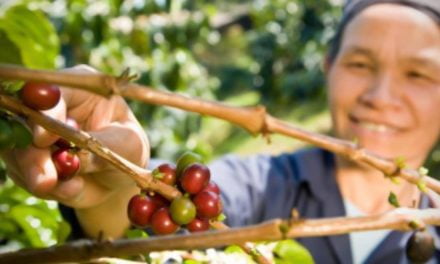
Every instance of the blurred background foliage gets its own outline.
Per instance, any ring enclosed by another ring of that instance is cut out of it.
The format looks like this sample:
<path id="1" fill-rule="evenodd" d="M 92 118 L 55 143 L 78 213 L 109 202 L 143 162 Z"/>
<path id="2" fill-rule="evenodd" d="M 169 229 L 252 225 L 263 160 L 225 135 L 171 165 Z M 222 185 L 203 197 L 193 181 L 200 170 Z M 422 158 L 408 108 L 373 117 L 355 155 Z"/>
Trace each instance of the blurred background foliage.
<path id="1" fill-rule="evenodd" d="M 69 67 L 84 63 L 92 66 L 105 73 L 119 75 L 127 68 L 140 76 L 137 82 L 151 87 L 238 106 L 262 104 L 266 106 L 269 113 L 309 130 L 329 134 L 330 122 L 326 104 L 323 73 L 320 66 L 340 12 L 340 0 L 158 0 L 2 0 L 0 4 L 0 62 L 20 64 L 33 68 L 51 69 Z M 207 161 L 228 152 L 243 154 L 258 152 L 278 153 L 295 149 L 305 145 L 297 140 L 275 135 L 271 135 L 271 145 L 264 138 L 251 136 L 241 129 L 222 121 L 174 109 L 143 104 L 134 102 L 128 102 L 148 134 L 152 147 L 152 156 L 173 161 L 186 149 L 201 153 Z M 0 192 L 0 243 L 8 242 L 11 247 L 34 246 L 45 246 L 64 241 L 67 230 L 57 211 L 56 205 L 33 198 L 6 180 L 3 165 L 0 178 L 5 182 Z M 432 175 L 439 175 L 440 151 L 438 147 L 433 153 L 429 163 Z M 53 216 L 54 222 L 45 223 L 44 218 L 36 209 Z M 51 229 L 51 234 L 43 234 L 45 229 Z M 35 229 L 32 233 L 27 225 Z"/>

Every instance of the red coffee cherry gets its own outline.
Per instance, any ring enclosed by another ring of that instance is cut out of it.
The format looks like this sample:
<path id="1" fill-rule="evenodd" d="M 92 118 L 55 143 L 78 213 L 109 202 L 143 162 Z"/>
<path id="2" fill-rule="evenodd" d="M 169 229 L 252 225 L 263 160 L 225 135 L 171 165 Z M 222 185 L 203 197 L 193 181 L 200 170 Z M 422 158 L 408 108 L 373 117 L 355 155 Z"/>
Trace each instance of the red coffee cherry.
<path id="1" fill-rule="evenodd" d="M 66 181 L 72 178 L 78 170 L 80 166 L 80 161 L 79 157 L 68 149 L 59 149 L 52 154 L 52 159 L 56 168 L 58 175 L 58 179 L 61 181 Z"/>
<path id="2" fill-rule="evenodd" d="M 158 209 L 153 215 L 151 219 L 151 225 L 154 233 L 159 235 L 163 235 L 175 233 L 178 230 L 179 226 L 172 219 L 168 208 L 164 207 Z"/>
<path id="3" fill-rule="evenodd" d="M 152 195 L 148 195 L 151 199 L 156 205 L 158 209 L 164 207 L 166 207 L 170 205 L 170 201 L 169 201 L 161 195 L 157 193 L 153 193 Z"/>
<path id="4" fill-rule="evenodd" d="M 219 195 L 213 192 L 206 191 L 198 193 L 194 198 L 193 200 L 195 207 L 196 205 L 197 213 L 197 217 L 202 218 L 212 219 L 212 218 L 216 217 L 222 213 L 222 204 Z"/>
<path id="5" fill-rule="evenodd" d="M 176 181 L 176 168 L 173 164 L 165 163 L 159 166 L 154 170 L 153 171 L 153 175 L 159 175 L 158 179 L 166 184 L 171 185 L 175 185 Z"/>
<path id="6" fill-rule="evenodd" d="M 220 189 L 216 183 L 212 181 L 211 180 L 205 188 L 204 187 L 202 191 L 210 191 L 215 193 L 219 195 L 220 195 Z"/>
<path id="7" fill-rule="evenodd" d="M 27 82 L 22 88 L 20 92 L 20 97 L 24 104 L 33 109 L 38 110 L 47 110 L 52 108 L 59 102 L 61 95 L 60 89 L 57 86 L 45 83 L 41 83 Z"/>
<path id="8" fill-rule="evenodd" d="M 209 226 L 209 221 L 208 219 L 204 219 L 196 218 L 188 224 L 187 223 L 186 228 L 191 232 L 200 232 L 204 231 L 209 230 L 210 224 Z"/>
<path id="9" fill-rule="evenodd" d="M 199 163 L 194 163 L 189 166 L 184 170 L 180 179 L 180 184 L 183 190 L 191 194 L 195 194 L 199 193 L 202 189 L 206 187 L 210 179 L 210 172 L 207 166 Z"/>
<path id="10" fill-rule="evenodd" d="M 149 196 L 142 194 L 137 194 L 132 197 L 129 202 L 127 208 L 127 214 L 129 219 L 132 224 L 136 226 L 141 228 L 146 227 L 150 224 L 151 217 L 158 208 L 154 202 Z"/>

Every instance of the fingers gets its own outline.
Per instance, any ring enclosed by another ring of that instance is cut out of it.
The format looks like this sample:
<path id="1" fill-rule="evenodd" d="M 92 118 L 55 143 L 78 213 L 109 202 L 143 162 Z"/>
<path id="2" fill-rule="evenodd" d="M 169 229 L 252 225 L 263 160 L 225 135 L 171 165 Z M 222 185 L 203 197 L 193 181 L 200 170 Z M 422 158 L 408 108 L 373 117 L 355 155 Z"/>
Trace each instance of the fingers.
<path id="1" fill-rule="evenodd" d="M 33 128 L 33 144 L 38 147 L 41 148 L 49 147 L 51 145 L 59 138 L 59 136 L 48 131 L 41 126 L 34 124 L 30 124 Z M 51 109 L 41 112 L 44 114 L 52 118 L 60 121 L 65 123 L 66 115 L 66 104 L 62 98 L 57 105 Z"/>
<path id="2" fill-rule="evenodd" d="M 28 190 L 34 194 L 40 196 L 44 196 L 50 193 L 54 189 L 57 184 L 57 174 L 56 169 L 51 159 L 51 154 L 50 149 L 42 149 L 31 146 L 24 150 L 17 149 L 12 152 L 16 162 L 17 167 L 20 169 L 21 178 Z"/>

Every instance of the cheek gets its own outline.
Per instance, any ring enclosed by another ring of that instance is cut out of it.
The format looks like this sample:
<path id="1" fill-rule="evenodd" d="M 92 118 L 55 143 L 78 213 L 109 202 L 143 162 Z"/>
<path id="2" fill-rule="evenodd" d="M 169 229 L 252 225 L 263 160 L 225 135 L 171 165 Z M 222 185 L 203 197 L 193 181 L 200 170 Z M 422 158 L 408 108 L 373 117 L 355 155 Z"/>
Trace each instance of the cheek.
<path id="1" fill-rule="evenodd" d="M 335 69 L 329 72 L 327 85 L 328 89 L 328 99 L 331 112 L 334 124 L 336 127 L 341 126 L 348 117 L 347 115 L 356 104 L 364 86 L 363 81 L 350 75 L 346 73 L 342 70 L 336 67 Z"/>

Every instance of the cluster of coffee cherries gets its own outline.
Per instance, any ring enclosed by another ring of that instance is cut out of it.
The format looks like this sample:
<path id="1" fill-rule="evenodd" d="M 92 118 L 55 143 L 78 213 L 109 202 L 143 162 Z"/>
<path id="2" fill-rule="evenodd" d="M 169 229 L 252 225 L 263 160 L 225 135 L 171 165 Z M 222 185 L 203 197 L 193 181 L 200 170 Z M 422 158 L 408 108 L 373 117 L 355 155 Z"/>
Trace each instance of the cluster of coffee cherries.
<path id="1" fill-rule="evenodd" d="M 35 110 L 40 111 L 49 110 L 57 105 L 61 97 L 61 93 L 58 86 L 45 83 L 27 82 L 21 89 L 18 95 L 23 104 Z M 31 131 L 21 117 L 4 114 L 6 115 L 0 119 L 0 148 L 4 149 L 7 148 L 26 148 L 32 141 L 32 135 Z M 55 143 L 53 147 L 52 159 L 57 171 L 59 180 L 64 181 L 68 180 L 73 177 L 80 167 L 80 160 L 76 153 L 77 149 L 69 142 L 60 137 Z M 66 118 L 66 124 L 78 130 L 79 126 L 75 120 L 71 118 Z"/>
<path id="2" fill-rule="evenodd" d="M 132 197 L 129 202 L 127 210 L 128 216 L 131 222 L 135 227 L 142 228 L 151 228 L 154 233 L 159 235 L 163 235 L 175 233 L 181 226 L 192 232 L 207 231 L 210 227 L 209 220 L 221 220 L 223 208 L 220 197 L 220 189 L 214 182 L 210 180 L 210 169 L 202 163 L 200 156 L 192 152 L 187 152 L 179 157 L 176 166 L 169 163 L 163 163 L 153 170 L 153 176 L 164 183 L 178 188 L 184 195 L 174 199 L 170 202 L 158 193 L 148 192 L 143 192 Z"/>

